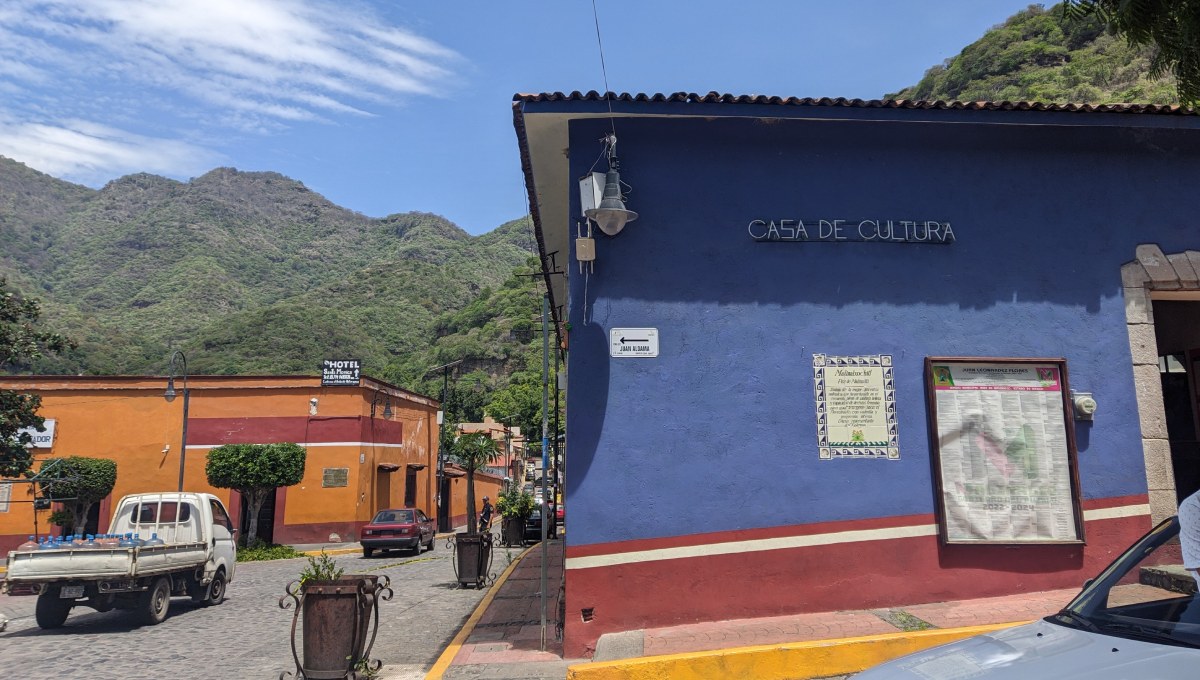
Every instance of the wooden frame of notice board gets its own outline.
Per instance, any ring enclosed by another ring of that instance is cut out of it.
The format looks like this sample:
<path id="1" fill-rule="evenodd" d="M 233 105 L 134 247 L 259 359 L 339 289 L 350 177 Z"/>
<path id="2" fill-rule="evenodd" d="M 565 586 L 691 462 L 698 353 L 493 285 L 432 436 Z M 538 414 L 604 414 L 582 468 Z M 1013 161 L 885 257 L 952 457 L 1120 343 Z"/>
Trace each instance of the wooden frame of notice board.
<path id="1" fill-rule="evenodd" d="M 1066 359 L 1057 358 L 926 357 L 924 367 L 932 465 L 936 489 L 940 539 L 946 544 L 1077 544 L 1085 542 L 1076 447 Z"/>

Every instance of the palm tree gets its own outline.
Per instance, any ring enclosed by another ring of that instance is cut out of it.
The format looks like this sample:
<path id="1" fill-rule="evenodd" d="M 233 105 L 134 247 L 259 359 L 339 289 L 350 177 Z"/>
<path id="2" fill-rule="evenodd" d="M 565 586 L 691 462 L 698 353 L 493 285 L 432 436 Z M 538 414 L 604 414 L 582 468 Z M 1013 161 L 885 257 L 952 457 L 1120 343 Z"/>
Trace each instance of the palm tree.
<path id="1" fill-rule="evenodd" d="M 463 435 L 454 441 L 453 454 L 466 472 L 467 488 L 467 522 L 468 534 L 477 534 L 477 527 L 475 509 L 474 478 L 475 473 L 491 463 L 495 462 L 502 454 L 496 442 L 486 432 L 477 432 Z"/>

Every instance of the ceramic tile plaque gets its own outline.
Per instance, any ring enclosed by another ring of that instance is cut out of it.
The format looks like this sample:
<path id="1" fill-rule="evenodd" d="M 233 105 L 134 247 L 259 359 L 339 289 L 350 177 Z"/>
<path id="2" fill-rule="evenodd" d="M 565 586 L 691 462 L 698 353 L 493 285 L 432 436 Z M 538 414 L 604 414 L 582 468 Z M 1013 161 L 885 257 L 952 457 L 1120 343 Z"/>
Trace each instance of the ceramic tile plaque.
<path id="1" fill-rule="evenodd" d="M 899 460 L 895 405 L 895 388 L 891 355 L 867 355 L 843 356 L 813 354 L 813 364 L 819 458 L 825 460 L 840 458 L 867 458 Z"/>

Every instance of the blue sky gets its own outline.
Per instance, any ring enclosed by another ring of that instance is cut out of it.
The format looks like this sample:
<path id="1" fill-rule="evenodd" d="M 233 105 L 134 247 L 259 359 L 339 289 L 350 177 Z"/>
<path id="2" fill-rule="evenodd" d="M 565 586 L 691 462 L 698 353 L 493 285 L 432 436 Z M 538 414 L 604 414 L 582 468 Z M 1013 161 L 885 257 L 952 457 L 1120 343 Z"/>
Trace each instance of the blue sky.
<path id="1" fill-rule="evenodd" d="M 511 113 L 513 93 L 605 90 L 591 0 L 429 1 L 169 0 L 0 0 L 0 153 L 53 176 L 94 187 L 126 174 L 145 171 L 185 181 L 218 166 L 275 171 L 298 180 L 341 206 L 375 217 L 412 210 L 440 213 L 473 234 L 484 233 L 527 212 Z M 609 87 L 616 92 L 687 92 L 876 98 L 917 82 L 927 68 L 955 55 L 993 26 L 1029 4 L 1028 0 L 792 0 L 724 2 L 705 0 L 596 0 Z"/>

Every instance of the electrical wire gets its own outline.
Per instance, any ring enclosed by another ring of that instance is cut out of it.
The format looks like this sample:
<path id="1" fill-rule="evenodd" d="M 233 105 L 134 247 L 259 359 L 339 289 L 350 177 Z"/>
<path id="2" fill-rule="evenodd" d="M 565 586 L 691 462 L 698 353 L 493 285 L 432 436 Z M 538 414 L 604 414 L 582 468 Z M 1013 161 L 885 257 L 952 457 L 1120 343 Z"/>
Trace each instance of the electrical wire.
<path id="1" fill-rule="evenodd" d="M 613 136 L 616 137 L 615 122 L 610 94 L 610 88 L 608 83 L 604 53 L 600 30 L 596 0 L 592 0 L 594 21 L 601 62 L 602 73 L 605 89 L 605 99 L 607 103 L 611 127 Z"/>

